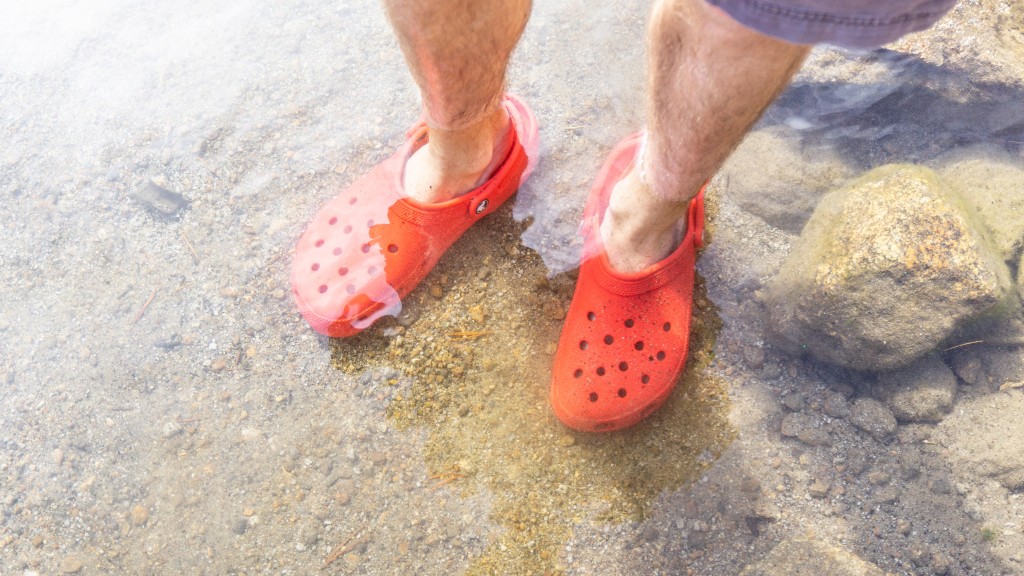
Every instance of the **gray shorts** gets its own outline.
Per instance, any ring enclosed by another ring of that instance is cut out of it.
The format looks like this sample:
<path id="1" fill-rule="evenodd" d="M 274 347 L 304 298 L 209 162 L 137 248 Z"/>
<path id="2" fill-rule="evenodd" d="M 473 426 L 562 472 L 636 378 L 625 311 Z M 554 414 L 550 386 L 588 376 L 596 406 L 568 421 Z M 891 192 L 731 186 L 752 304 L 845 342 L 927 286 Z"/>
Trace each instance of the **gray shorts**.
<path id="1" fill-rule="evenodd" d="M 906 34 L 928 28 L 952 8 L 957 0 L 706 0 L 711 4 L 719 7 L 740 23 L 761 33 L 798 44 L 829 43 L 851 48 L 872 48 L 893 41 Z"/>

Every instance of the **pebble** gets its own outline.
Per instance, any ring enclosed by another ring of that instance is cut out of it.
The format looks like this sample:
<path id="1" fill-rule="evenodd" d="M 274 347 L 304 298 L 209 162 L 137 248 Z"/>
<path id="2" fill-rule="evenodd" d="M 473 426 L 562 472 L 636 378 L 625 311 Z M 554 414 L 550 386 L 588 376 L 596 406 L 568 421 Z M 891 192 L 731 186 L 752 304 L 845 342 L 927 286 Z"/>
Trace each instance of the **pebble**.
<path id="1" fill-rule="evenodd" d="M 817 477 L 809 488 L 809 492 L 812 497 L 820 499 L 824 498 L 827 494 L 831 484 L 830 482 Z"/>
<path id="2" fill-rule="evenodd" d="M 435 298 L 438 299 L 442 298 L 444 294 L 441 286 L 437 284 L 430 285 L 429 291 L 430 295 Z"/>
<path id="3" fill-rule="evenodd" d="M 211 364 L 210 369 L 215 372 L 222 371 L 226 366 L 226 360 L 223 358 L 216 358 Z"/>
<path id="4" fill-rule="evenodd" d="M 163 438 L 168 439 L 182 432 L 183 430 L 182 426 L 178 422 L 174 420 L 170 420 L 164 424 L 162 430 L 162 434 Z"/>
<path id="5" fill-rule="evenodd" d="M 42 535 L 37 534 L 32 538 L 31 543 L 34 548 L 39 548 L 44 544 L 44 539 Z"/>
<path id="6" fill-rule="evenodd" d="M 804 444 L 812 447 L 821 446 L 832 446 L 832 440 L 830 434 L 824 430 L 816 428 L 806 428 L 801 430 L 797 434 L 797 439 Z"/>
<path id="7" fill-rule="evenodd" d="M 824 393 L 822 408 L 825 414 L 834 418 L 847 418 L 850 414 L 850 407 L 848 402 L 841 392 L 829 390 Z"/>
<path id="8" fill-rule="evenodd" d="M 130 523 L 134 526 L 138 527 L 146 524 L 148 520 L 148 511 L 144 506 L 136 504 L 130 511 Z"/>
<path id="9" fill-rule="evenodd" d="M 560 437 L 558 441 L 558 445 L 562 447 L 570 447 L 575 445 L 576 441 L 574 437 L 568 434 Z"/>
<path id="10" fill-rule="evenodd" d="M 798 437 L 801 432 L 808 429 L 816 428 L 817 422 L 812 416 L 798 412 L 794 412 L 786 415 L 782 420 L 780 426 L 780 433 L 786 437 Z"/>
<path id="11" fill-rule="evenodd" d="M 72 555 L 67 557 L 61 562 L 60 569 L 62 573 L 69 574 L 77 573 L 82 569 L 83 565 L 82 561 L 76 556 Z"/>
<path id="12" fill-rule="evenodd" d="M 471 319 L 478 323 L 483 323 L 485 320 L 485 313 L 482 306 L 478 304 L 471 307 L 468 311 L 469 315 Z"/>
<path id="13" fill-rule="evenodd" d="M 234 521 L 231 526 L 231 531 L 237 535 L 243 535 L 246 531 L 249 526 L 247 519 L 243 518 L 239 518 Z"/>
<path id="14" fill-rule="evenodd" d="M 887 473 L 883 471 L 873 471 L 868 474 L 868 481 L 872 484 L 876 486 L 883 486 L 889 484 L 891 481 L 891 476 Z"/>
<path id="15" fill-rule="evenodd" d="M 56 466 L 61 466 L 64 461 L 65 455 L 64 451 L 59 448 L 53 451 L 52 455 L 53 461 Z"/>
<path id="16" fill-rule="evenodd" d="M 859 398 L 853 404 L 851 411 L 850 421 L 858 428 L 867 433 L 877 440 L 884 440 L 896 432 L 897 424 L 895 417 L 888 407 L 876 400 L 869 398 Z"/>
<path id="17" fill-rule="evenodd" d="M 754 345 L 748 345 L 743 347 L 742 352 L 743 357 L 748 367 L 755 370 L 760 369 L 765 365 L 766 356 L 764 351 L 761 347 Z"/>
<path id="18" fill-rule="evenodd" d="M 564 319 L 565 315 L 565 310 L 560 301 L 556 299 L 548 299 L 543 306 L 543 310 L 545 315 L 552 320 L 558 321 Z"/>
<path id="19" fill-rule="evenodd" d="M 790 393 L 783 396 L 782 401 L 783 406 L 791 411 L 796 412 L 803 410 L 805 402 L 805 398 L 803 393 Z"/>

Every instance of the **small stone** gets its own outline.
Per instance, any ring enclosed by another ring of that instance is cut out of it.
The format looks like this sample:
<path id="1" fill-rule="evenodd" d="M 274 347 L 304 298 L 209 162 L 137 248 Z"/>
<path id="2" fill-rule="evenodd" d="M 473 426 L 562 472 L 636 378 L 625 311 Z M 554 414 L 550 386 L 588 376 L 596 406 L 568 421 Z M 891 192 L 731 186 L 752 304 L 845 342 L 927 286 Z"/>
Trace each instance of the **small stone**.
<path id="1" fill-rule="evenodd" d="M 37 534 L 32 538 L 31 543 L 34 548 L 41 548 L 44 543 L 44 539 L 42 535 Z"/>
<path id="2" fill-rule="evenodd" d="M 817 427 L 817 422 L 812 416 L 798 412 L 794 412 L 786 415 L 782 420 L 780 427 L 780 433 L 786 437 L 798 437 L 801 431 Z"/>
<path id="3" fill-rule="evenodd" d="M 873 471 L 868 474 L 868 481 L 872 484 L 876 486 L 883 486 L 889 484 L 891 481 L 891 476 L 887 473 L 883 471 Z"/>
<path id="4" fill-rule="evenodd" d="M 351 499 L 350 495 L 346 492 L 339 492 L 335 494 L 334 501 L 339 505 L 344 506 L 348 504 Z"/>
<path id="5" fill-rule="evenodd" d="M 82 561 L 76 556 L 67 556 L 61 563 L 60 567 L 61 573 L 70 574 L 78 573 L 82 569 L 83 565 Z"/>
<path id="6" fill-rule="evenodd" d="M 216 358 L 211 364 L 210 369 L 214 372 L 219 372 L 223 370 L 226 366 L 227 361 L 223 358 Z"/>
<path id="7" fill-rule="evenodd" d="M 912 523 L 908 520 L 900 518 L 897 522 L 896 527 L 896 531 L 900 534 L 906 536 L 910 534 L 912 527 Z"/>
<path id="8" fill-rule="evenodd" d="M 62 465 L 64 461 L 65 455 L 64 451 L 59 448 L 53 451 L 52 456 L 54 464 L 58 467 Z"/>
<path id="9" fill-rule="evenodd" d="M 442 298 L 444 294 L 441 286 L 437 284 L 430 285 L 429 291 L 430 295 L 435 298 L 438 299 Z"/>
<path id="10" fill-rule="evenodd" d="M 246 532 L 249 525 L 247 519 L 243 518 L 238 518 L 232 523 L 231 527 L 231 531 L 237 535 L 242 535 Z"/>
<path id="11" fill-rule="evenodd" d="M 977 385 L 985 382 L 986 378 L 982 364 L 980 360 L 973 351 L 966 351 L 955 355 L 952 359 L 952 368 L 955 374 L 968 385 Z"/>
<path id="12" fill-rule="evenodd" d="M 841 392 L 829 390 L 824 393 L 822 406 L 823 412 L 827 415 L 834 418 L 847 418 L 850 414 L 850 407 L 848 402 Z"/>
<path id="13" fill-rule="evenodd" d="M 483 323 L 485 320 L 485 313 L 482 306 L 478 304 L 479 305 L 472 306 L 468 311 L 471 319 L 478 323 Z"/>
<path id="14" fill-rule="evenodd" d="M 832 440 L 830 434 L 824 430 L 816 428 L 806 428 L 801 430 L 796 434 L 799 441 L 806 445 L 814 447 L 821 446 L 832 446 Z"/>
<path id="15" fill-rule="evenodd" d="M 743 346 L 742 352 L 743 357 L 748 367 L 755 370 L 761 369 L 765 364 L 766 355 L 762 347 L 753 345 Z"/>
<path id="16" fill-rule="evenodd" d="M 130 511 L 130 523 L 134 526 L 139 527 L 145 525 L 148 520 L 148 511 L 144 506 L 136 504 Z"/>
<path id="17" fill-rule="evenodd" d="M 256 510 L 250 507 L 247 507 L 243 509 L 243 516 L 248 517 L 246 518 L 251 517 L 255 515 L 256 514 Z"/>
<path id="18" fill-rule="evenodd" d="M 939 422 L 952 408 L 956 390 L 956 376 L 937 355 L 929 355 L 902 368 L 880 374 L 875 389 L 876 395 L 889 406 L 897 420 L 901 422 Z"/>
<path id="19" fill-rule="evenodd" d="M 572 436 L 567 434 L 560 437 L 558 441 L 558 445 L 562 447 L 570 447 L 576 444 L 576 439 Z"/>
<path id="20" fill-rule="evenodd" d="M 850 422 L 879 441 L 886 439 L 896 431 L 897 425 L 895 417 L 889 409 L 879 401 L 869 398 L 859 398 L 854 403 L 851 411 Z"/>
<path id="21" fill-rule="evenodd" d="M 653 526 L 646 526 L 641 532 L 640 536 L 642 540 L 648 542 L 652 542 L 658 539 L 660 534 L 658 529 Z"/>
<path id="22" fill-rule="evenodd" d="M 783 396 L 782 401 L 783 406 L 784 406 L 791 411 L 796 412 L 803 410 L 805 401 L 804 393 L 790 393 Z"/>
<path id="23" fill-rule="evenodd" d="M 238 297 L 239 293 L 238 289 L 234 287 L 225 287 L 220 290 L 220 296 L 227 298 L 234 298 Z"/>
<path id="24" fill-rule="evenodd" d="M 544 314 L 549 318 L 556 321 L 563 320 L 565 316 L 565 310 L 560 301 L 556 299 L 549 299 L 544 303 L 543 308 Z"/>
<path id="25" fill-rule="evenodd" d="M 168 439 L 173 437 L 178 434 L 184 431 L 182 427 L 176 420 L 170 420 L 165 423 L 162 429 L 162 434 L 163 438 Z"/>
<path id="26" fill-rule="evenodd" d="M 814 498 L 822 499 L 826 496 L 830 487 L 831 483 L 820 478 L 816 478 L 809 488 L 810 495 Z"/>

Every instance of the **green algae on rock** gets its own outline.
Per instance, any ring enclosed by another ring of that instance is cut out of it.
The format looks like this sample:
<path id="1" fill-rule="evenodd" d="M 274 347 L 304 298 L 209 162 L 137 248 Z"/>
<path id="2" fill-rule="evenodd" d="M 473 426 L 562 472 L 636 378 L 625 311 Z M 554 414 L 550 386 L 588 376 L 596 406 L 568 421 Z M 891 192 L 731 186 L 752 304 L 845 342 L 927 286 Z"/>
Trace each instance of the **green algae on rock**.
<path id="1" fill-rule="evenodd" d="M 870 172 L 821 201 L 766 294 L 771 332 L 780 346 L 794 353 L 807 352 L 835 364 L 862 370 L 892 369 L 906 364 L 933 349 L 959 325 L 993 309 L 1009 297 L 1011 284 L 1007 267 L 964 212 L 959 198 L 928 168 L 910 165 L 887 165 Z"/>

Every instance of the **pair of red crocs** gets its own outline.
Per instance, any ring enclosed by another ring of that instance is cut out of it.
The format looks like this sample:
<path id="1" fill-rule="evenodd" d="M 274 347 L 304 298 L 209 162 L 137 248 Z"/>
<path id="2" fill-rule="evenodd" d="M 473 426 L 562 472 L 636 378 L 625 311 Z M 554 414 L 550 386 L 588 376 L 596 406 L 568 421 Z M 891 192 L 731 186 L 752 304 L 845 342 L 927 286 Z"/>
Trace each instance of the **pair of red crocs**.
<path id="1" fill-rule="evenodd" d="M 487 182 L 458 198 L 438 204 L 424 204 L 406 196 L 401 185 L 406 160 L 427 141 L 427 127 L 421 123 L 410 129 L 406 143 L 392 156 L 355 182 L 321 209 L 298 243 L 292 274 L 293 293 L 301 313 L 316 331 L 335 338 L 355 335 L 381 317 L 399 313 L 402 299 L 426 276 L 447 249 L 475 222 L 492 212 L 509 198 L 534 168 L 539 138 L 535 118 L 525 104 L 511 95 L 503 100 L 513 122 L 513 143 L 507 156 Z M 615 147 L 595 182 L 584 214 L 585 256 L 554 360 L 551 393 L 553 409 L 561 421 L 576 430 L 607 431 L 630 427 L 658 408 L 672 391 L 686 361 L 692 301 L 695 254 L 701 243 L 703 220 L 703 190 L 690 204 L 686 237 L 670 256 L 638 274 L 622 274 L 612 269 L 601 245 L 599 228 L 612 188 L 633 163 L 640 140 L 636 134 Z"/>

